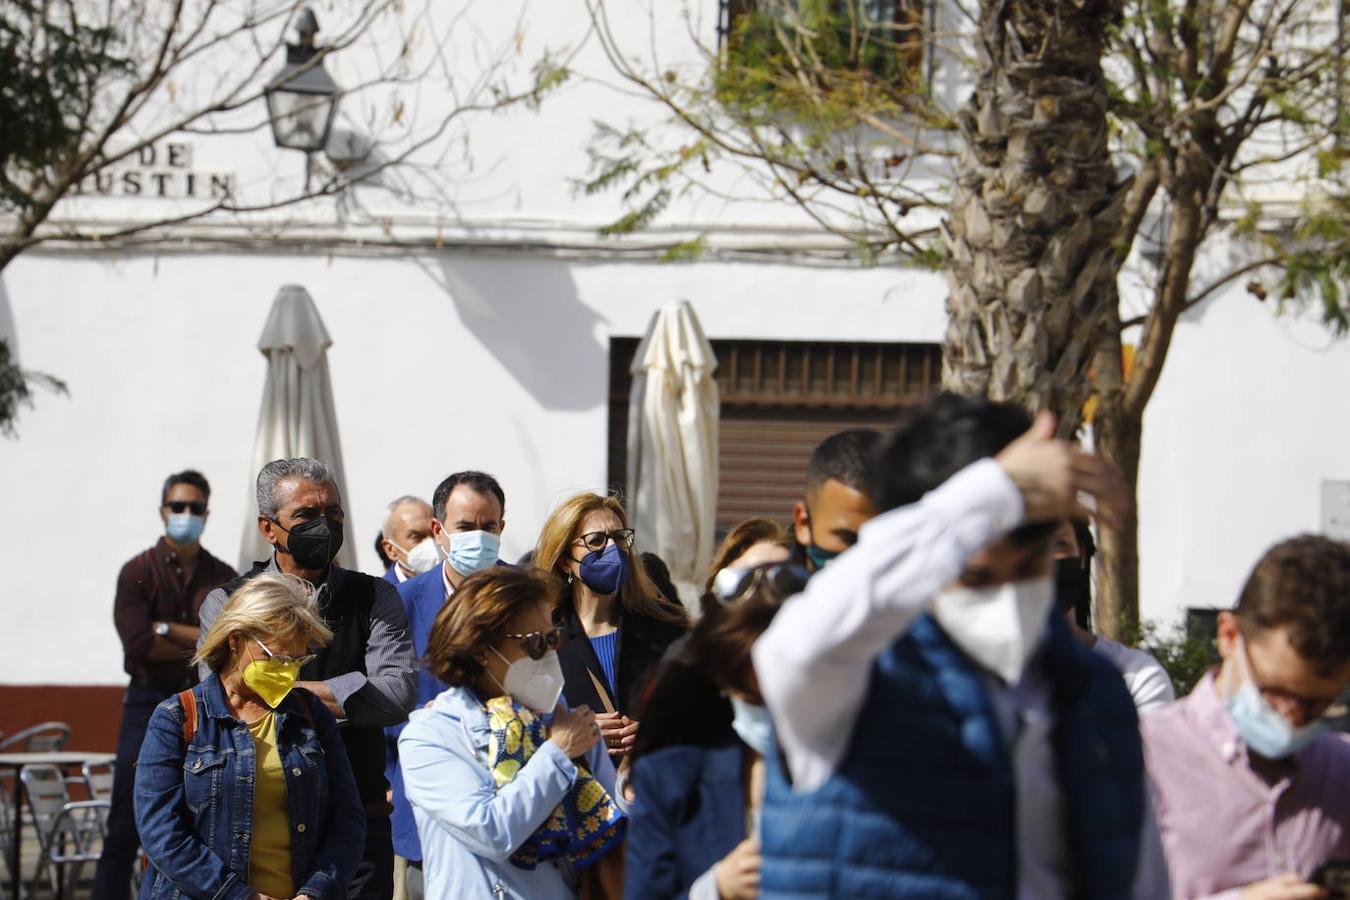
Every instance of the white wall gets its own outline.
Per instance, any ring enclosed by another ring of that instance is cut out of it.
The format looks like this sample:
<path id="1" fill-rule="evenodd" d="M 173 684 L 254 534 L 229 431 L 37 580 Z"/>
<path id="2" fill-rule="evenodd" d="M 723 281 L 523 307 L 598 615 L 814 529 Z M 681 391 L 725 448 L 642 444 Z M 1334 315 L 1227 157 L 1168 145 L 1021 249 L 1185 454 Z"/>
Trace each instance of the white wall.
<path id="1" fill-rule="evenodd" d="M 1239 285 L 1187 314 L 1178 327 L 1164 374 L 1145 416 L 1140 495 L 1141 615 L 1172 619 L 1187 607 L 1230 607 L 1257 558 L 1273 543 L 1298 533 L 1319 530 L 1319 492 L 1321 479 L 1350 479 L 1350 419 L 1342 402 L 1343 386 L 1350 382 L 1350 343 L 1334 340 L 1314 317 L 1295 310 L 1276 316 L 1272 300 L 1260 303 Z"/>
<path id="2" fill-rule="evenodd" d="M 483 468 L 499 476 L 509 497 L 503 555 L 511 559 L 532 546 L 548 509 L 569 492 L 605 486 L 609 337 L 638 336 L 660 304 L 691 299 L 709 337 L 937 341 L 944 327 L 939 278 L 909 271 L 738 263 L 657 264 L 562 261 L 521 256 L 441 255 L 412 258 L 198 255 L 78 257 L 31 252 L 10 265 L 0 278 L 0 334 L 12 336 L 24 367 L 54 373 L 69 383 L 70 398 L 43 396 L 20 418 L 21 439 L 0 442 L 0 605 L 24 652 L 0 660 L 0 683 L 114 683 L 121 680 L 119 647 L 110 620 L 115 580 L 120 564 L 156 540 L 158 491 L 165 474 L 189 466 L 202 469 L 215 490 L 204 545 L 231 564 L 237 563 L 241 530 L 252 517 L 250 460 L 265 370 L 255 343 L 280 284 L 298 282 L 311 291 L 334 341 L 329 357 L 350 493 L 346 505 L 358 535 L 361 567 L 378 571 L 371 544 L 387 501 L 406 492 L 428 496 L 440 478 L 460 468 Z"/>

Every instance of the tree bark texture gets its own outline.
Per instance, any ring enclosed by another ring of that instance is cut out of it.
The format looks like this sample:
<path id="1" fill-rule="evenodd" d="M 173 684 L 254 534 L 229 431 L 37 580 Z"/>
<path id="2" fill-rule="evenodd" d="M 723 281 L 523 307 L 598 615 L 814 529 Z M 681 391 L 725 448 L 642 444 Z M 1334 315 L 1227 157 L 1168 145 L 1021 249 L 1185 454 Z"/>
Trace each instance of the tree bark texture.
<path id="1" fill-rule="evenodd" d="M 982 0 L 978 39 L 977 87 L 958 118 L 963 141 L 952 200 L 943 235 L 949 257 L 948 327 L 943 356 L 943 386 L 956 392 L 1018 402 L 1032 409 L 1048 408 L 1059 414 L 1061 435 L 1076 431 L 1090 387 L 1087 375 L 1098 342 L 1102 312 L 1116 304 L 1114 239 L 1118 233 L 1127 186 L 1119 181 L 1107 147 L 1107 91 L 1101 68 L 1107 26 L 1121 15 L 1124 0 Z"/>
<path id="2" fill-rule="evenodd" d="M 1115 306 L 1105 312 L 1094 362 L 1094 386 L 1098 404 L 1092 424 L 1096 451 L 1119 469 L 1133 493 L 1137 481 L 1142 419 L 1127 415 L 1124 402 L 1125 384 L 1119 311 Z M 1127 620 L 1137 618 L 1138 576 L 1138 505 L 1126 510 L 1118 529 L 1100 528 L 1098 536 L 1098 553 L 1094 567 L 1096 582 L 1094 592 L 1093 631 L 1119 641 Z"/>

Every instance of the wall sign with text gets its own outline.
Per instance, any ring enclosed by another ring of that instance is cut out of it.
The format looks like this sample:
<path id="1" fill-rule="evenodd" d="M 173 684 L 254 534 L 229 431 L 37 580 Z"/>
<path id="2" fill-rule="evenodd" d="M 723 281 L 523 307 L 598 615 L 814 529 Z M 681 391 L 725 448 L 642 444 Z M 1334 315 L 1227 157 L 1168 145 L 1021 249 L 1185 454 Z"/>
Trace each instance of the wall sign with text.
<path id="1" fill-rule="evenodd" d="M 228 200 L 234 195 L 235 177 L 233 173 L 195 169 L 192 165 L 192 145 L 185 143 L 166 142 L 161 144 L 144 147 L 121 164 L 89 176 L 76 184 L 72 193 L 77 196 L 164 199 L 197 199 Z"/>

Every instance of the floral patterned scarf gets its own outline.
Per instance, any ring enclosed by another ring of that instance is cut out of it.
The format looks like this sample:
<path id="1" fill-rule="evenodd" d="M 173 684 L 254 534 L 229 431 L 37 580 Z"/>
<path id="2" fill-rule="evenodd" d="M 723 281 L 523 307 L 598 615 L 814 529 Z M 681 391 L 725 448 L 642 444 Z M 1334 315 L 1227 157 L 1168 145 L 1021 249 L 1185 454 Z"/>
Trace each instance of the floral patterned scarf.
<path id="1" fill-rule="evenodd" d="M 561 802 L 541 825 L 510 858 L 513 864 L 524 869 L 534 869 L 539 863 L 565 857 L 579 869 L 591 864 L 621 840 L 627 828 L 627 817 L 617 807 L 610 795 L 584 766 L 578 765 L 578 777 Z M 489 730 L 488 760 L 497 788 L 509 783 L 547 738 L 545 724 L 533 711 L 505 695 L 488 700 Z"/>

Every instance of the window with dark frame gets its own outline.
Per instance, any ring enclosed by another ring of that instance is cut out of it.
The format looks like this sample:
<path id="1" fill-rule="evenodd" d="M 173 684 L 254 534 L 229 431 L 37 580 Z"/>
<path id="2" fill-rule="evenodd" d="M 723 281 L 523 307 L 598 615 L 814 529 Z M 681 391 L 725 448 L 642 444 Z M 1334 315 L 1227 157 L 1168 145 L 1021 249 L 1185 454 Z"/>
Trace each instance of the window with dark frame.
<path id="1" fill-rule="evenodd" d="M 720 0 L 718 34 L 719 50 L 732 50 L 738 40 L 750 35 L 759 40 L 763 32 L 748 26 L 755 17 L 781 15 L 785 5 L 800 13 L 809 12 L 828 17 L 842 33 L 841 42 L 855 51 L 848 55 L 848 64 L 857 68 L 867 67 L 880 75 L 893 74 L 898 71 L 917 71 L 924 61 L 924 39 L 926 7 L 923 0 L 817 0 L 807 3 L 802 0 Z M 870 52 L 858 52 L 858 37 L 875 45 Z"/>

